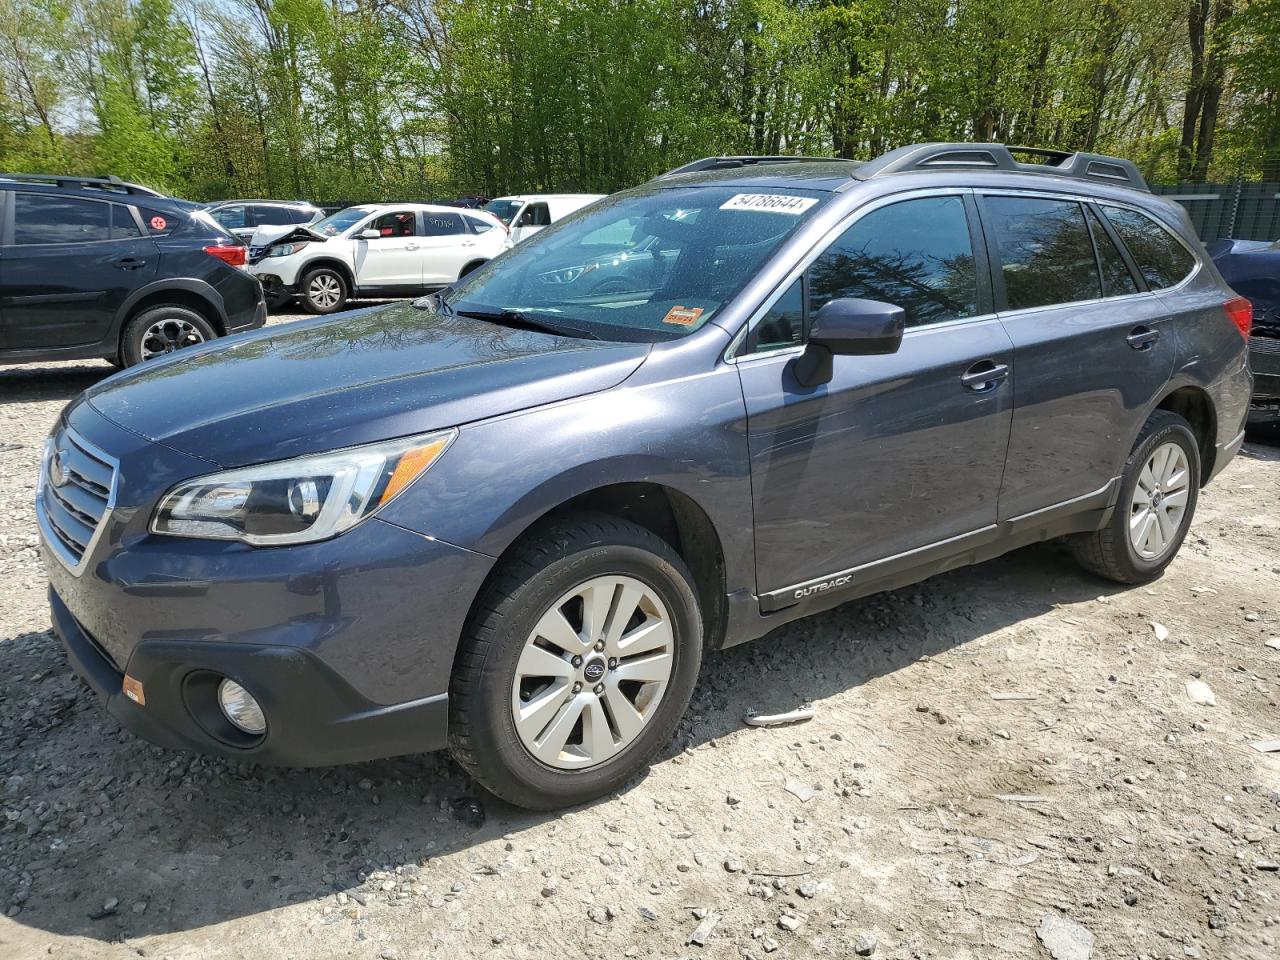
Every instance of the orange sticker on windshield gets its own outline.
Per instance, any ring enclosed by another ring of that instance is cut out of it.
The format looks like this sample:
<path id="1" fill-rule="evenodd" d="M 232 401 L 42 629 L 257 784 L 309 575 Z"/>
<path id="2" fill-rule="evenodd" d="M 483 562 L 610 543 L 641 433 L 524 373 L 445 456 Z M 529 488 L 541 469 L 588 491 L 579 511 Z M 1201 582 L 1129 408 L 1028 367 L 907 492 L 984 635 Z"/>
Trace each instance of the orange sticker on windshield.
<path id="1" fill-rule="evenodd" d="M 672 307 L 663 318 L 662 322 L 675 325 L 690 326 L 696 322 L 704 311 L 704 308 L 689 308 L 678 305 Z"/>

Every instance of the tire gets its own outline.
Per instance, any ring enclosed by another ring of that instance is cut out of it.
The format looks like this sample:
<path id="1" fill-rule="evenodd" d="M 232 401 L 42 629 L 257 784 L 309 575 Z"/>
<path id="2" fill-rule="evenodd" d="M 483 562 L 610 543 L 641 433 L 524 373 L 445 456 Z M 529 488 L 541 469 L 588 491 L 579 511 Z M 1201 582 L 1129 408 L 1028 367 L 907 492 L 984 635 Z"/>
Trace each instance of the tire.
<path id="1" fill-rule="evenodd" d="M 1157 579 L 1178 552 L 1192 520 L 1198 500 L 1201 467 L 1198 442 L 1187 421 L 1170 411 L 1156 411 L 1146 422 L 1125 465 L 1116 506 L 1105 528 L 1069 539 L 1076 560 L 1089 571 L 1121 584 L 1141 584 Z M 1150 461 L 1155 467 L 1156 495 L 1150 498 L 1145 490 L 1153 482 L 1146 472 Z M 1163 471 L 1156 454 L 1170 452 Z M 1185 482 L 1178 484 L 1178 474 L 1185 471 Z M 1143 529 L 1150 531 L 1148 540 L 1140 533 Z M 1157 514 L 1162 514 L 1168 523 L 1162 523 Z M 1145 541 L 1141 549 L 1134 539 Z M 1182 511 L 1174 517 L 1179 502 Z M 1139 531 L 1131 536 L 1131 526 Z"/>
<path id="2" fill-rule="evenodd" d="M 147 309 L 130 319 L 122 333 L 120 356 L 124 366 L 130 366 L 214 339 L 219 336 L 205 317 L 188 307 L 176 305 L 158 305 Z"/>
<path id="3" fill-rule="evenodd" d="M 304 308 L 310 313 L 322 315 L 337 312 L 345 306 L 350 293 L 346 279 L 338 270 L 330 267 L 320 267 L 307 272 L 298 286 L 299 296 Z"/>
<path id="4" fill-rule="evenodd" d="M 606 515 L 579 512 L 550 525 L 505 556 L 474 606 L 458 653 L 450 685 L 449 747 L 456 760 L 486 789 L 508 802 L 534 810 L 549 810 L 583 803 L 614 792 L 644 769 L 669 742 L 692 694 L 702 659 L 702 620 L 687 566 L 667 543 L 638 525 Z M 581 641 L 580 632 L 589 636 L 607 633 L 647 650 L 639 655 L 610 640 L 603 649 Z M 669 668 L 665 684 L 630 679 L 642 673 L 656 676 Z M 624 623 L 617 614 L 637 596 L 639 601 Z M 515 707 L 519 702 L 529 717 L 517 727 Z M 594 629 L 585 622 L 588 608 L 600 611 L 593 619 Z M 547 629 L 557 623 L 568 625 L 569 633 Z M 554 635 L 566 645 L 558 648 L 547 636 Z M 568 734 L 561 748 L 556 730 Z M 619 696 L 633 709 L 624 714 Z M 553 673 L 539 673 L 550 663 Z"/>

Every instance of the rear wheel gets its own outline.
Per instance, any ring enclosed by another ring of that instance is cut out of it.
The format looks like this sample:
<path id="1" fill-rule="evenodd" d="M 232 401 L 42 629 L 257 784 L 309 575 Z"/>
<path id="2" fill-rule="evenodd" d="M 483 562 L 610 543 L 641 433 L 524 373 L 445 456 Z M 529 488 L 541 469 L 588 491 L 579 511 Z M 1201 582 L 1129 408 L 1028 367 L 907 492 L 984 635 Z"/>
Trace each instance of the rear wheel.
<path id="1" fill-rule="evenodd" d="M 309 312 L 317 314 L 327 314 L 339 311 L 345 306 L 349 293 L 346 280 L 338 270 L 328 267 L 321 267 L 310 271 L 304 276 L 299 287 L 303 304 Z"/>
<path id="2" fill-rule="evenodd" d="M 456 663 L 450 691 L 450 747 L 456 758 L 482 785 L 507 801 L 533 809 L 552 809 L 588 801 L 616 790 L 642 770 L 669 741 L 693 691 L 701 659 L 702 622 L 687 568 L 670 546 L 643 527 L 605 515 L 579 514 L 515 549 L 479 599 Z"/>
<path id="3" fill-rule="evenodd" d="M 210 323 L 200 314 L 187 307 L 175 305 L 160 305 L 145 310 L 129 321 L 125 328 L 121 342 L 121 358 L 125 366 L 130 366 L 214 339 L 217 335 Z"/>
<path id="4" fill-rule="evenodd" d="M 1177 554 L 1191 522 L 1198 499 L 1200 471 L 1199 448 L 1194 434 L 1185 419 L 1168 411 L 1157 411 L 1148 419 L 1126 463 L 1116 508 L 1105 529 L 1075 537 L 1071 542 L 1077 560 L 1090 571 L 1128 585 L 1156 580 Z"/>

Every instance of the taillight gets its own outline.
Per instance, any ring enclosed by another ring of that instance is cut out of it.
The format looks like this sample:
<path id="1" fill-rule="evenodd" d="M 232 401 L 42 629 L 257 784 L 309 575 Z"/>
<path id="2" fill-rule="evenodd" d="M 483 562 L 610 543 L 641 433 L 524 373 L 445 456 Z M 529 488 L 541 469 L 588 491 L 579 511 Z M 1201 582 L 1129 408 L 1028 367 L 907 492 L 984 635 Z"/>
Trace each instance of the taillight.
<path id="1" fill-rule="evenodd" d="M 1238 329 L 1243 337 L 1248 338 L 1251 332 L 1253 317 L 1253 306 L 1250 300 L 1243 297 L 1234 297 L 1224 303 L 1223 308 L 1227 316 Z"/>
<path id="2" fill-rule="evenodd" d="M 247 252 L 245 247 L 241 245 L 208 245 L 203 248 L 204 252 L 232 266 L 241 267 L 245 266 L 247 262 Z"/>

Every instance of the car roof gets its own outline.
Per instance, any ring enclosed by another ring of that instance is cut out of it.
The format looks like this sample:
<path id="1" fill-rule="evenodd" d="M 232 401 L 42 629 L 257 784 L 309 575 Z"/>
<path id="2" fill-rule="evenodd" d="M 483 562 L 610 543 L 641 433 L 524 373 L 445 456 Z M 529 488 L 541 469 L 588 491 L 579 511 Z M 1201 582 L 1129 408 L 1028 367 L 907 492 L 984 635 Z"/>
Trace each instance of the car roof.
<path id="1" fill-rule="evenodd" d="M 548 193 L 544 194 L 534 193 L 510 195 L 494 198 L 494 200 L 527 202 L 541 200 L 580 199 L 602 199 L 606 194 L 572 193 Z"/>
<path id="2" fill-rule="evenodd" d="M 709 157 L 686 164 L 649 182 L 653 187 L 710 184 L 756 189 L 788 187 L 843 192 L 865 182 L 911 179 L 930 184 L 1033 187 L 1058 189 L 1088 195 L 1112 195 L 1109 191 L 1122 190 L 1131 200 L 1134 192 L 1153 197 L 1139 169 L 1129 160 L 1105 155 L 1040 148 L 1012 147 L 997 143 L 920 143 L 897 148 L 867 162 L 818 158 L 739 156 Z"/>
<path id="3" fill-rule="evenodd" d="M 203 206 L 210 208 L 236 204 L 263 204 L 287 206 L 299 206 L 318 209 L 315 204 L 304 200 L 286 200 L 262 198 L 246 198 L 242 199 L 228 199 L 208 202 Z"/>
<path id="4" fill-rule="evenodd" d="M 39 182 L 7 177 L 0 175 L 0 189 L 19 190 L 25 193 L 44 194 L 55 196 L 73 196 L 119 203 L 139 205 L 162 212 L 171 213 L 191 213 L 200 209 L 200 205 L 184 199 L 157 194 L 125 192 L 117 189 L 86 187 L 70 187 L 51 182 Z"/>

